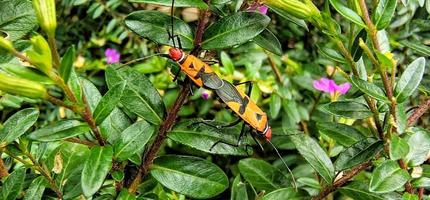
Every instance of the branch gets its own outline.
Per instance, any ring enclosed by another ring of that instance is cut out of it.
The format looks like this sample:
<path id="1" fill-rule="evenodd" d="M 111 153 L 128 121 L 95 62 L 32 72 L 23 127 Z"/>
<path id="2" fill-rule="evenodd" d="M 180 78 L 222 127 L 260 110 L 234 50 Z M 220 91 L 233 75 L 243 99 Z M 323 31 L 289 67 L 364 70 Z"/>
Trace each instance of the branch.
<path id="1" fill-rule="evenodd" d="M 413 114 L 408 118 L 408 122 L 407 125 L 410 126 L 411 126 L 430 108 L 430 98 L 429 98 L 421 104 L 418 108 L 414 110 Z"/>
<path id="2" fill-rule="evenodd" d="M 98 142 L 101 146 L 104 146 L 106 143 L 101 134 L 96 124 L 91 112 L 87 99 L 85 94 L 84 93 L 82 98 L 85 105 L 85 110 L 81 115 L 84 119 L 89 125 L 96 138 Z"/>
<path id="3" fill-rule="evenodd" d="M 371 165 L 371 161 L 368 161 L 361 164 L 344 174 L 341 178 L 336 181 L 330 186 L 323 188 L 321 192 L 316 196 L 311 199 L 314 200 L 320 200 L 324 198 L 332 192 L 336 190 L 337 188 L 341 187 L 345 184 L 352 178 L 363 170 L 364 170 Z"/>
<path id="4" fill-rule="evenodd" d="M 0 179 L 4 179 L 3 178 L 8 176 L 9 175 L 8 170 L 4 164 L 3 160 L 2 160 L 0 156 Z"/>

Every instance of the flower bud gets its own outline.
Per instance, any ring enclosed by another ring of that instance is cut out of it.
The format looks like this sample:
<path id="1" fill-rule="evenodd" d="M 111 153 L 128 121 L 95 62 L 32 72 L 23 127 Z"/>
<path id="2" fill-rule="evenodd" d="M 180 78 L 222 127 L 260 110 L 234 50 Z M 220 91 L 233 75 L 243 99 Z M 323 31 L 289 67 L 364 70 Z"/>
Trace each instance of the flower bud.
<path id="1" fill-rule="evenodd" d="M 47 91 L 45 87 L 41 84 L 37 82 L 32 81 L 25 79 L 10 76 L 0 73 L 0 90 L 4 92 L 23 96 L 31 98 L 44 98 L 48 96 Z"/>
<path id="2" fill-rule="evenodd" d="M 13 45 L 11 41 L 6 39 L 6 38 L 0 36 L 0 47 L 10 52 L 12 52 L 14 49 Z"/>
<path id="3" fill-rule="evenodd" d="M 26 53 L 29 58 L 36 68 L 47 74 L 48 76 L 52 68 L 52 60 L 51 51 L 49 46 L 47 42 L 42 36 L 37 34 L 36 36 L 33 36 L 30 40 L 31 43 L 33 48 L 30 50 L 26 51 Z"/>
<path id="4" fill-rule="evenodd" d="M 35 11 L 37 18 L 42 29 L 47 33 L 48 37 L 52 37 L 52 39 L 55 35 L 55 30 L 57 26 L 56 17 L 56 15 L 55 0 L 33 0 L 33 7 Z"/>
<path id="5" fill-rule="evenodd" d="M 283 11 L 291 15 L 300 19 L 306 19 L 310 17 L 312 10 L 309 6 L 302 2 L 298 0 L 265 0 L 264 3 L 265 4 L 274 9 L 277 10 Z"/>

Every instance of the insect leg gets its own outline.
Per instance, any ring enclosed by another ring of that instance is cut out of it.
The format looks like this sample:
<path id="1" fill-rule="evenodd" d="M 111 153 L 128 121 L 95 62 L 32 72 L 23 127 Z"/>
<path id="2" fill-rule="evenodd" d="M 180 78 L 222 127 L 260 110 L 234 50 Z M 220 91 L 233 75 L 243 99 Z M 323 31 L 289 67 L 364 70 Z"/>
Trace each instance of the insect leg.
<path id="1" fill-rule="evenodd" d="M 236 86 L 239 85 L 245 84 L 248 85 L 247 92 L 246 91 L 247 96 L 250 96 L 251 94 L 252 89 L 253 85 L 253 82 L 251 81 L 247 81 L 243 82 L 235 84 Z"/>
<path id="2" fill-rule="evenodd" d="M 258 142 L 258 141 L 255 137 L 255 135 L 251 133 L 251 135 L 252 139 L 256 142 L 262 151 L 263 153 L 264 151 L 264 149 L 260 142 Z"/>

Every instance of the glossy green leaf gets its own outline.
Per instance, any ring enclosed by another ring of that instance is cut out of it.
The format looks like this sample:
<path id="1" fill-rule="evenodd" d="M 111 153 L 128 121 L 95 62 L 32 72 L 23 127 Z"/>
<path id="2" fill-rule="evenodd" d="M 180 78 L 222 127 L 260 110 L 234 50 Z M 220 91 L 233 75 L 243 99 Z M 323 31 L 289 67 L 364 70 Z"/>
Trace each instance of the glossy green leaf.
<path id="1" fill-rule="evenodd" d="M 75 50 L 74 46 L 72 46 L 67 49 L 61 60 L 60 69 L 59 68 L 59 73 L 61 77 L 64 81 L 66 83 L 68 82 L 73 66 L 74 61 L 76 56 L 75 54 Z"/>
<path id="2" fill-rule="evenodd" d="M 407 128 L 408 124 L 408 117 L 406 111 L 407 113 L 405 106 L 406 103 L 398 103 L 396 107 L 397 132 L 400 134 L 404 133 Z"/>
<path id="3" fill-rule="evenodd" d="M 129 193 L 127 189 L 123 188 L 120 193 L 116 199 L 117 200 L 136 200 L 136 198 L 134 194 Z"/>
<path id="4" fill-rule="evenodd" d="M 109 90 L 103 97 L 99 102 L 93 113 L 93 117 L 95 121 L 98 125 L 102 123 L 110 114 L 116 107 L 120 100 L 122 96 L 124 89 L 126 85 L 126 82 L 121 82 L 116 85 L 109 89 Z"/>
<path id="5" fill-rule="evenodd" d="M 35 14 L 30 1 L 22 0 L 5 0 L 1 2 L 0 11 L 0 32 L 3 32 L 7 34 L 9 40 L 14 41 L 21 38 L 26 34 L 32 30 L 37 26 L 37 22 Z"/>
<path id="6" fill-rule="evenodd" d="M 334 176 L 334 167 L 330 159 L 327 154 L 314 139 L 303 133 L 298 133 L 293 135 L 290 135 L 290 137 L 299 152 L 314 169 L 319 173 L 326 183 L 331 184 L 333 180 Z"/>
<path id="7" fill-rule="evenodd" d="M 408 172 L 400 167 L 396 161 L 391 160 L 387 160 L 379 166 L 375 168 L 372 174 L 371 181 L 370 180 L 369 191 L 377 193 L 385 193 L 389 192 L 394 191 L 400 188 L 407 182 L 410 177 Z"/>
<path id="8" fill-rule="evenodd" d="M 84 166 L 82 173 L 81 179 L 82 191 L 86 197 L 90 197 L 98 191 L 105 179 L 111 167 L 112 163 L 113 150 L 111 146 L 95 146 L 90 150 L 90 154 L 87 160 L 85 161 Z"/>
<path id="9" fill-rule="evenodd" d="M 426 45 L 422 44 L 422 42 L 420 41 L 416 41 L 402 40 L 400 41 L 399 41 L 401 45 L 407 48 L 413 49 L 415 51 L 423 56 L 429 57 L 430 55 L 430 47 Z M 430 3 L 429 4 L 430 6 Z"/>
<path id="10" fill-rule="evenodd" d="M 238 12 L 238 13 L 225 17 L 217 21 L 206 29 L 203 37 L 202 48 L 207 49 L 221 49 L 230 47 L 244 43 L 250 40 L 255 37 L 262 32 L 269 23 L 271 19 L 267 16 L 256 12 Z"/>
<path id="11" fill-rule="evenodd" d="M 344 5 L 341 0 L 330 0 L 330 3 L 341 15 L 349 20 L 362 28 L 365 28 L 366 26 L 360 16 L 355 12 L 349 8 Z"/>
<path id="12" fill-rule="evenodd" d="M 363 50 L 359 45 L 360 37 L 365 43 L 367 39 L 367 33 L 366 29 L 363 28 L 362 30 L 358 32 L 358 33 L 354 39 L 354 40 L 351 47 L 351 55 L 352 55 L 355 62 L 357 62 L 361 57 L 362 56 Z"/>
<path id="13" fill-rule="evenodd" d="M 365 104 L 352 101 L 335 101 L 337 102 L 332 102 L 321 106 L 320 109 L 323 111 L 331 114 L 337 116 L 345 117 L 355 119 L 364 119 L 369 117 L 373 114 Z"/>
<path id="14" fill-rule="evenodd" d="M 420 165 L 425 162 L 430 151 L 430 135 L 428 131 L 424 129 L 419 128 L 416 128 L 412 129 L 413 132 L 411 136 L 407 138 L 405 138 L 409 146 L 409 152 L 405 158 L 404 159 L 405 162 L 410 166 L 416 166 Z"/>
<path id="15" fill-rule="evenodd" d="M 45 84 L 54 84 L 54 81 L 38 71 L 33 68 L 28 67 L 15 64 L 8 64 L 10 63 L 6 64 L 0 65 L 0 68 L 9 73 L 18 77 L 19 77 L 30 80 Z"/>
<path id="16" fill-rule="evenodd" d="M 46 185 L 47 185 L 45 177 L 41 176 L 38 177 L 34 179 L 33 180 L 30 185 L 26 192 L 25 197 L 24 195 L 24 200 L 41 200 L 43 196 L 43 194 L 45 190 Z"/>
<path id="17" fill-rule="evenodd" d="M 18 168 L 20 169 L 15 169 L 6 179 L 2 184 L 1 193 L 2 200 L 14 200 L 17 198 L 21 191 L 23 186 L 26 174 L 26 169 L 24 168 Z"/>
<path id="18" fill-rule="evenodd" d="M 222 65 L 224 68 L 227 74 L 232 75 L 233 75 L 233 74 L 235 70 L 234 64 L 233 63 L 231 59 L 228 54 L 223 51 L 222 51 L 220 55 L 220 57 Z"/>
<path id="19" fill-rule="evenodd" d="M 229 183 L 227 177 L 219 167 L 208 161 L 200 158 L 188 156 L 169 155 L 167 156 L 162 156 L 155 159 L 150 172 L 153 177 L 164 186 L 172 190 L 190 197 L 193 198 L 210 198 L 218 195 L 228 188 Z"/>
<path id="20" fill-rule="evenodd" d="M 237 175 L 233 182 L 231 187 L 231 191 L 230 200 L 248 200 L 247 185 L 245 182 L 243 182 L 240 175 Z"/>
<path id="21" fill-rule="evenodd" d="M 324 56 L 336 62 L 342 63 L 346 64 L 347 63 L 343 56 L 333 49 L 331 48 L 323 47 L 319 47 L 318 45 L 318 52 L 320 53 Z"/>
<path id="22" fill-rule="evenodd" d="M 318 130 L 325 135 L 333 139 L 338 143 L 346 147 L 348 147 L 365 138 L 363 134 L 359 131 L 351 126 L 346 125 L 344 124 L 332 122 L 318 122 L 317 125 Z"/>
<path id="23" fill-rule="evenodd" d="M 282 47 L 278 39 L 270 30 L 266 29 L 265 28 L 263 32 L 262 32 L 253 39 L 254 43 L 255 42 L 261 47 L 277 55 L 281 56 L 282 54 Z"/>
<path id="24" fill-rule="evenodd" d="M 155 129 L 152 125 L 143 120 L 137 122 L 130 126 L 121 133 L 120 138 L 116 142 L 114 146 L 114 156 L 120 161 L 126 160 L 133 155 L 142 151 L 147 143 L 154 133 Z"/>
<path id="25" fill-rule="evenodd" d="M 337 159 L 334 164 L 336 169 L 336 170 L 340 171 L 346 169 L 348 169 L 360 164 L 373 158 L 383 147 L 383 142 L 379 140 L 377 140 L 373 138 L 368 138 L 363 140 L 356 143 L 350 147 L 349 147 L 344 151 L 340 153 L 338 158 Z"/>
<path id="26" fill-rule="evenodd" d="M 66 143 L 62 144 L 60 148 L 60 153 L 62 161 L 62 169 L 61 171 L 55 178 L 58 185 L 64 184 L 64 182 L 68 180 L 75 172 L 79 172 L 82 170 L 83 166 L 82 161 L 87 159 L 89 155 L 89 150 L 87 146 L 80 144 L 66 142 Z"/>
<path id="27" fill-rule="evenodd" d="M 80 102 L 82 101 L 82 88 L 80 79 L 78 75 L 73 68 L 72 68 L 69 79 L 68 84 L 72 91 Z"/>
<path id="28" fill-rule="evenodd" d="M 392 134 L 391 136 L 391 140 L 389 148 L 390 159 L 392 160 L 396 160 L 404 158 L 408 153 L 409 151 L 409 147 L 408 143 L 397 135 L 396 134 Z"/>
<path id="29" fill-rule="evenodd" d="M 288 178 L 284 174 L 274 167 L 265 161 L 253 158 L 247 158 L 239 161 L 238 167 L 241 174 L 247 182 L 248 182 L 254 187 L 259 190 L 264 190 L 268 192 L 281 188 L 283 182 Z"/>
<path id="30" fill-rule="evenodd" d="M 425 58 L 421 57 L 412 62 L 412 63 L 408 65 L 404 72 L 402 74 L 396 85 L 394 92 L 397 99 L 397 102 L 401 103 L 409 98 L 418 86 L 420 83 L 424 73 L 425 65 Z"/>
<path id="31" fill-rule="evenodd" d="M 380 30 L 384 29 L 389 26 L 392 18 L 395 12 L 395 11 L 397 4 L 397 0 L 380 0 L 377 6 L 375 14 L 373 17 L 374 18 L 373 20 L 375 25 L 378 30 Z"/>
<path id="32" fill-rule="evenodd" d="M 245 145 L 239 147 L 235 147 L 231 145 L 223 143 L 219 143 L 211 149 L 214 144 L 219 141 L 224 141 L 231 144 L 237 144 L 237 138 L 225 133 L 208 126 L 202 123 L 194 125 L 191 127 L 187 127 L 192 123 L 184 123 L 177 126 L 171 131 L 169 132 L 168 137 L 174 141 L 208 153 L 219 154 L 235 155 L 239 155 L 246 156 L 246 149 Z M 237 131 L 238 134 L 240 130 L 234 129 L 227 129 Z"/>
<path id="33" fill-rule="evenodd" d="M 39 110 L 38 110 L 34 108 L 28 108 L 20 111 L 9 117 L 3 125 L 3 129 L 0 129 L 0 143 L 4 142 L 7 144 L 11 143 L 25 133 L 37 120 L 39 116 Z"/>
<path id="34" fill-rule="evenodd" d="M 418 195 L 414 194 L 411 194 L 407 192 L 405 192 L 404 194 L 403 192 L 402 200 L 419 200 L 419 199 Z"/>
<path id="35" fill-rule="evenodd" d="M 281 97 L 277 94 L 276 93 L 272 93 L 270 100 L 270 117 L 271 119 L 275 119 L 278 115 L 282 107 L 282 101 Z"/>
<path id="36" fill-rule="evenodd" d="M 368 186 L 368 184 L 362 182 L 354 181 L 349 184 L 340 188 L 339 189 L 339 190 L 342 194 L 351 198 L 355 200 L 385 200 L 384 196 L 380 194 L 374 193 L 369 191 Z"/>
<path id="37" fill-rule="evenodd" d="M 42 141 L 46 142 L 51 141 L 57 141 L 83 134 L 90 131 L 90 129 L 87 123 L 81 122 L 77 120 L 64 120 L 56 122 L 54 124 L 46 126 L 31 133 L 26 136 L 30 139 L 38 141 Z"/>
<path id="38" fill-rule="evenodd" d="M 290 187 L 288 188 L 284 188 L 273 191 L 263 196 L 262 200 L 277 200 L 281 199 L 296 200 L 300 200 L 308 198 L 305 192 L 301 190 L 297 191 L 296 189 Z"/>
<path id="39" fill-rule="evenodd" d="M 412 181 L 412 186 L 415 188 L 430 188 L 430 178 L 428 177 L 421 177 Z"/>
<path id="40" fill-rule="evenodd" d="M 361 90 L 363 92 L 373 97 L 378 100 L 385 102 L 389 102 L 388 98 L 386 97 L 385 93 L 381 88 L 376 85 L 372 83 L 370 83 L 354 76 L 353 77 L 352 75 L 351 80 L 354 86 Z"/>
<path id="41" fill-rule="evenodd" d="M 173 41 L 170 39 L 167 31 L 171 31 L 171 16 L 166 14 L 162 12 L 149 10 L 142 10 L 133 12 L 126 17 L 124 22 L 127 28 L 134 32 L 142 37 L 146 38 L 160 44 L 164 44 L 166 45 L 173 46 Z M 174 18 L 174 34 L 179 36 L 181 44 L 184 49 L 191 49 L 193 46 L 193 31 L 189 25 L 183 21 L 175 17 Z M 175 42 L 178 48 L 179 47 L 176 41 Z"/>
<path id="42" fill-rule="evenodd" d="M 146 76 L 140 73 L 135 70 L 128 68 L 123 68 L 118 71 L 109 66 L 106 70 L 106 81 L 108 84 L 109 88 L 111 88 L 119 82 L 123 81 L 127 82 L 123 95 L 120 101 L 122 105 L 130 111 L 136 114 L 152 124 L 157 124 L 157 125 L 161 123 L 165 113 L 165 107 L 160 95 Z"/>
<path id="43" fill-rule="evenodd" d="M 282 9 L 275 7 L 268 6 L 270 10 L 272 10 L 280 16 L 289 21 L 297 25 L 298 26 L 303 28 L 307 31 L 309 31 L 309 30 L 305 21 L 305 20 L 297 18 L 291 15 L 286 11 Z"/>
<path id="44" fill-rule="evenodd" d="M 200 9 L 205 9 L 208 7 L 206 3 L 205 3 L 201 0 L 175 0 L 174 3 L 174 7 L 196 7 Z M 172 1 L 170 0 L 129 0 L 129 2 L 138 3 L 144 3 L 160 5 L 165 6 L 172 6 Z"/>

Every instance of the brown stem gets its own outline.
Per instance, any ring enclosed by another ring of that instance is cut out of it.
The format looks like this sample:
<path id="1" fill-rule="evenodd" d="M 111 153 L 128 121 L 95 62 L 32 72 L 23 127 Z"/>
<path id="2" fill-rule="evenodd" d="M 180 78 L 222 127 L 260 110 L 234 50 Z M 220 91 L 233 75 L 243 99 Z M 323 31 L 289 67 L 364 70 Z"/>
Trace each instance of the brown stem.
<path id="1" fill-rule="evenodd" d="M 59 69 L 60 65 L 60 59 L 57 48 L 56 42 L 54 37 L 52 37 L 48 36 L 48 43 L 50 47 L 51 51 L 52 58 L 54 62 L 53 63 L 55 68 Z"/>
<path id="2" fill-rule="evenodd" d="M 408 119 L 408 126 L 411 126 L 430 108 L 430 98 L 426 100 L 416 109 L 415 109 L 411 116 Z"/>
<path id="3" fill-rule="evenodd" d="M 152 144 L 144 154 L 143 156 L 143 160 L 136 175 L 129 188 L 129 193 L 135 193 L 137 188 L 141 181 L 143 176 L 145 176 L 149 171 L 149 169 L 153 162 L 160 148 L 167 136 L 167 132 L 171 129 L 174 124 L 180 109 L 190 94 L 191 92 L 186 85 L 189 84 L 189 79 L 187 78 L 184 85 L 180 89 L 178 97 L 171 108 L 170 108 L 164 121 L 160 126 L 158 130 L 158 134 Z M 207 8 L 200 16 L 196 32 L 196 36 L 194 40 L 194 47 L 190 54 L 196 55 L 198 54 L 198 50 L 200 46 L 203 34 L 206 26 L 209 21 L 210 12 Z M 204 2 L 209 3 L 209 0 L 207 0 Z"/>
<path id="4" fill-rule="evenodd" d="M 97 144 L 90 141 L 84 140 L 82 140 L 78 138 L 68 138 L 64 140 L 66 141 L 76 143 L 86 145 L 90 147 L 97 145 Z"/>
<path id="5" fill-rule="evenodd" d="M 1 179 L 8 176 L 9 175 L 8 170 L 4 164 L 3 160 L 0 158 L 0 179 Z"/>
<path id="6" fill-rule="evenodd" d="M 283 84 L 282 77 L 280 72 L 276 65 L 276 64 L 270 52 L 266 51 L 264 51 L 265 53 L 268 57 L 269 63 L 271 67 L 273 72 L 274 72 L 275 76 L 280 84 Z"/>
<path id="7" fill-rule="evenodd" d="M 418 192 L 418 196 L 419 200 L 422 200 L 424 195 L 424 188 L 419 188 Z"/>
<path id="8" fill-rule="evenodd" d="M 88 123 L 98 142 L 101 146 L 104 146 L 106 143 L 101 134 L 93 118 L 89 105 L 85 94 L 82 98 L 84 105 L 85 103 L 85 109 L 83 113 L 82 112 L 82 116 L 87 123 Z"/>
<path id="9" fill-rule="evenodd" d="M 322 199 L 338 188 L 344 185 L 345 184 L 352 178 L 356 175 L 363 170 L 364 170 L 371 165 L 371 161 L 367 161 L 367 162 L 361 164 L 347 172 L 339 179 L 336 181 L 330 186 L 323 188 L 321 192 L 316 196 L 311 199 L 313 200 L 320 200 Z"/>

